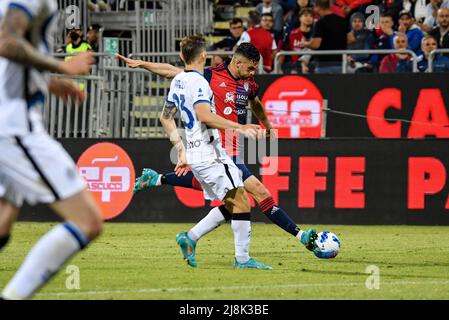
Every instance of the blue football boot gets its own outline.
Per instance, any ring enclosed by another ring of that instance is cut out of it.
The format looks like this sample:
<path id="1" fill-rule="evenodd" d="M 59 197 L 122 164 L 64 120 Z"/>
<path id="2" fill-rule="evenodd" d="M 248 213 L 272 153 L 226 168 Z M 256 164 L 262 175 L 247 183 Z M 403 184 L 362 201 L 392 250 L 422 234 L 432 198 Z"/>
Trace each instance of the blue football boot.
<path id="1" fill-rule="evenodd" d="M 303 233 L 301 236 L 300 242 L 310 251 L 312 251 L 316 248 L 316 244 L 315 241 L 317 238 L 317 236 L 316 229 L 312 228 L 308 230 L 303 232 Z"/>
<path id="2" fill-rule="evenodd" d="M 187 232 L 182 232 L 176 236 L 176 239 L 177 243 L 180 247 L 184 258 L 191 267 L 196 268 L 197 266 L 195 255 L 196 242 L 191 239 L 189 237 Z"/>
<path id="3" fill-rule="evenodd" d="M 251 268 L 266 270 L 272 270 L 272 267 L 265 264 L 257 261 L 252 258 L 249 259 L 249 260 L 243 263 L 239 263 L 235 258 L 234 261 L 234 268 L 238 269 Z"/>
<path id="4" fill-rule="evenodd" d="M 160 174 L 155 171 L 155 170 L 148 168 L 144 168 L 141 176 L 137 178 L 135 184 L 134 183 L 133 193 L 136 193 L 141 190 L 156 186 L 157 181 L 160 175 Z"/>

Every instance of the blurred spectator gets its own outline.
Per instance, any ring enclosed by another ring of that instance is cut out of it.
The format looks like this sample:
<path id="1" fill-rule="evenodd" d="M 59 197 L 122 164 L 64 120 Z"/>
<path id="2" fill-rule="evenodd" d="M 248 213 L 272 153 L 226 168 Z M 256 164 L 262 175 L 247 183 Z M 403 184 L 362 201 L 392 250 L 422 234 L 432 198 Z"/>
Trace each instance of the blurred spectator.
<path id="1" fill-rule="evenodd" d="M 423 23 L 419 25 L 423 31 L 427 33 L 431 31 L 433 28 L 437 26 L 437 13 L 440 8 L 449 8 L 449 0 L 430 0 L 430 2 L 426 7 L 426 13 L 425 18 Z"/>
<path id="2" fill-rule="evenodd" d="M 374 29 L 372 33 L 373 35 L 373 39 L 371 48 L 378 50 L 385 50 L 392 49 L 390 38 L 394 33 L 393 27 L 394 25 L 393 17 L 387 13 L 385 13 L 380 16 L 380 21 L 379 28 Z M 381 61 L 385 55 L 376 54 L 371 56 L 371 65 L 373 65 L 373 68 L 378 69 Z"/>
<path id="3" fill-rule="evenodd" d="M 213 51 L 217 50 L 232 51 L 243 35 L 247 38 L 242 40 L 242 42 L 248 42 L 248 36 L 246 31 L 244 31 L 243 21 L 239 18 L 235 18 L 230 21 L 229 26 L 230 35 L 227 36 L 222 40 L 210 46 L 209 50 Z"/>
<path id="4" fill-rule="evenodd" d="M 381 14 L 385 14 L 390 16 L 392 17 L 395 24 L 396 25 L 398 21 L 399 17 L 399 13 L 403 10 L 402 5 L 403 1 L 401 0 L 373 0 L 371 4 L 378 6 L 380 10 Z"/>
<path id="5" fill-rule="evenodd" d="M 293 0 L 273 0 L 273 2 L 278 4 L 282 7 L 284 16 L 285 18 L 285 14 L 286 14 L 290 11 L 294 9 L 295 3 L 297 1 Z"/>
<path id="6" fill-rule="evenodd" d="M 233 51 L 238 41 L 239 42 L 249 42 L 249 35 L 244 29 L 243 23 L 242 19 L 238 18 L 233 18 L 229 23 L 229 27 L 230 35 L 227 36 L 222 40 L 210 46 L 207 50 L 214 51 Z M 227 61 L 229 59 L 229 55 L 216 55 L 212 57 L 212 66 L 215 66 Z"/>
<path id="7" fill-rule="evenodd" d="M 367 5 L 371 4 L 372 0 L 336 0 L 335 2 L 338 7 L 340 7 L 345 17 L 350 17 L 354 12 L 359 11 L 364 11 L 363 8 Z"/>
<path id="8" fill-rule="evenodd" d="M 89 51 L 92 51 L 92 48 L 88 42 L 83 39 L 83 32 L 79 29 L 72 29 L 68 35 L 70 39 L 70 43 L 67 44 L 65 48 L 65 53 L 70 54 L 76 54 Z M 68 60 L 71 59 L 71 56 L 68 56 L 64 59 Z"/>
<path id="9" fill-rule="evenodd" d="M 98 52 L 99 50 L 99 35 L 101 27 L 99 24 L 92 24 L 88 29 L 87 36 L 87 40 L 93 51 Z"/>
<path id="10" fill-rule="evenodd" d="M 284 24 L 283 13 L 284 15 L 283 10 L 281 6 L 277 3 L 273 2 L 273 0 L 264 0 L 256 6 L 256 10 L 259 14 L 261 16 L 265 13 L 271 13 L 273 17 L 274 21 L 273 29 L 276 34 L 276 38 L 282 39 L 283 26 Z"/>
<path id="11" fill-rule="evenodd" d="M 300 26 L 299 17 L 300 13 L 303 9 L 308 8 L 313 9 L 313 6 L 311 0 L 297 0 L 295 6 L 288 16 L 286 16 L 286 34 L 287 34 L 292 30 L 297 28 Z"/>
<path id="12" fill-rule="evenodd" d="M 320 18 L 315 25 L 312 39 L 301 44 L 304 47 L 316 50 L 344 50 L 347 48 L 348 26 L 345 19 L 333 13 L 330 8 L 330 0 L 317 0 L 314 7 L 314 11 L 320 16 Z M 315 73 L 341 73 L 341 55 L 324 55 L 314 57 L 314 61 L 316 61 Z"/>
<path id="13" fill-rule="evenodd" d="M 403 0 L 400 9 L 400 11 L 407 11 L 411 12 L 417 23 L 420 22 L 421 24 L 424 20 L 426 13 L 426 6 L 429 1 L 430 3 L 430 0 Z"/>
<path id="14" fill-rule="evenodd" d="M 276 35 L 276 34 L 273 29 L 273 26 L 274 22 L 273 17 L 271 13 L 265 13 L 261 15 L 260 24 L 261 27 L 265 30 L 273 34 L 274 39 L 277 47 L 280 42 L 281 42 L 282 38 L 278 38 Z"/>
<path id="15" fill-rule="evenodd" d="M 408 45 L 408 49 L 412 50 L 418 55 L 422 53 L 421 48 L 421 40 L 424 35 L 420 28 L 414 23 L 414 20 L 410 12 L 406 11 L 402 11 L 399 15 L 399 20 L 398 33 L 404 33 L 407 35 Z M 390 36 L 390 41 L 393 42 L 393 36 Z"/>
<path id="16" fill-rule="evenodd" d="M 406 53 L 402 54 L 403 53 L 395 53 L 387 55 L 383 58 L 380 64 L 379 71 L 381 73 L 387 73 L 402 72 L 406 71 L 403 67 L 399 69 L 399 62 L 402 61 L 407 62 L 411 60 L 410 55 Z M 394 36 L 393 44 L 394 42 L 394 49 L 400 50 L 403 49 L 407 49 L 407 35 L 399 33 Z"/>
<path id="17" fill-rule="evenodd" d="M 352 50 L 366 50 L 370 49 L 371 45 L 372 38 L 371 33 L 365 26 L 365 15 L 361 12 L 356 12 L 351 15 L 350 21 L 351 25 L 351 30 L 348 35 L 348 44 L 347 49 Z M 369 64 L 370 60 L 370 54 L 366 53 L 367 54 L 356 54 L 348 56 L 348 69 L 349 73 L 362 72 L 367 72 L 372 71 L 372 66 Z"/>
<path id="18" fill-rule="evenodd" d="M 260 53 L 262 58 L 263 66 L 264 71 L 268 73 L 272 71 L 273 64 L 273 60 L 277 47 L 272 33 L 271 33 L 260 26 L 260 18 L 259 14 L 255 11 L 250 11 L 248 14 L 248 29 L 249 41 L 258 49 Z M 239 41 L 237 45 L 239 45 L 243 41 Z"/>
<path id="19" fill-rule="evenodd" d="M 437 48 L 437 41 L 432 35 L 427 35 L 423 37 L 421 45 L 423 54 L 418 57 L 418 70 L 421 72 L 428 72 L 429 62 L 430 53 Z M 449 72 L 449 58 L 440 54 L 435 54 L 433 61 L 433 72 Z M 400 61 L 398 65 L 399 71 L 412 72 L 412 65 L 411 61 Z"/>
<path id="20" fill-rule="evenodd" d="M 288 51 L 306 52 L 311 49 L 306 49 L 301 46 L 301 43 L 311 40 L 313 20 L 313 12 L 311 8 L 303 8 L 299 14 L 298 18 L 300 26 L 290 31 L 283 45 L 282 49 Z M 311 56 L 302 56 L 300 60 L 300 55 L 295 55 L 291 56 L 281 56 L 280 59 L 282 66 L 283 73 L 309 73 L 308 63 Z"/>
<path id="21" fill-rule="evenodd" d="M 438 17 L 437 15 L 438 26 L 433 28 L 429 33 L 429 35 L 432 35 L 437 41 L 438 48 L 445 49 L 449 49 L 449 9 L 445 8 L 442 8 L 438 10 Z"/>

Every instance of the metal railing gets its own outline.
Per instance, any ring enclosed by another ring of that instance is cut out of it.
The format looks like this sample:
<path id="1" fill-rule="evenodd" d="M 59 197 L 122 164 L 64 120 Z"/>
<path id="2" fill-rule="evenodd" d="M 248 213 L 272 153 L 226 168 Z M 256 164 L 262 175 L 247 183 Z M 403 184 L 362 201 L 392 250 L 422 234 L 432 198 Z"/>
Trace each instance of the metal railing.
<path id="1" fill-rule="evenodd" d="M 126 30 L 130 32 L 134 45 L 133 51 L 148 52 L 171 52 L 176 50 L 176 42 L 185 36 L 200 33 L 204 34 L 213 30 L 213 17 L 212 13 L 213 5 L 209 0 L 161 0 L 157 1 L 153 0 L 121 0 L 116 7 L 112 15 L 110 11 L 102 12 L 90 12 L 89 17 L 91 23 L 97 23 L 105 27 L 105 30 L 120 31 Z"/>
<path id="2" fill-rule="evenodd" d="M 348 55 L 357 54 L 392 54 L 399 53 L 408 54 L 412 56 L 412 68 L 413 72 L 418 72 L 417 59 L 416 53 L 409 49 L 403 50 L 390 49 L 386 50 L 379 50 L 324 50 L 320 51 L 314 50 L 308 50 L 303 52 L 299 51 L 281 51 L 276 54 L 274 62 L 275 63 L 274 70 L 274 74 L 280 74 L 280 66 L 279 57 L 284 56 L 311 56 L 309 55 L 317 56 L 342 55 L 342 73 L 345 74 L 347 73 L 347 63 L 348 65 L 347 57 Z"/>
<path id="3" fill-rule="evenodd" d="M 433 65 L 434 59 L 436 54 L 443 53 L 449 53 L 449 49 L 436 49 L 432 51 L 431 51 L 429 55 L 428 62 L 428 70 L 427 68 L 426 72 L 433 72 Z"/>
<path id="4" fill-rule="evenodd" d="M 51 75 L 53 76 L 70 79 L 86 93 L 86 99 L 82 105 L 76 106 L 69 104 L 65 104 L 63 100 L 52 95 L 47 99 L 43 109 L 43 115 L 44 123 L 50 135 L 59 138 L 97 138 L 105 136 L 104 112 L 104 78 L 96 76 L 69 77 L 58 75 Z"/>

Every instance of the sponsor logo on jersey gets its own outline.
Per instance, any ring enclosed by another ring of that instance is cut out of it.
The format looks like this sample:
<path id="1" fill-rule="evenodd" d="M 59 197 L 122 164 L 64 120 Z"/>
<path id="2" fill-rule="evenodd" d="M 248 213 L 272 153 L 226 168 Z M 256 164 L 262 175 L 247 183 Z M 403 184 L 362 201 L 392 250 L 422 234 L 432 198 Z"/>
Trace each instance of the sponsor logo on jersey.
<path id="1" fill-rule="evenodd" d="M 97 143 L 90 147 L 82 154 L 77 163 L 80 174 L 86 181 L 89 189 L 100 208 L 104 219 L 111 219 L 121 214 L 128 206 L 133 196 L 132 183 L 135 179 L 135 172 L 133 164 L 127 153 L 122 148 L 115 144 L 111 143 Z"/>
<path id="2" fill-rule="evenodd" d="M 235 112 L 238 116 L 243 115 L 245 115 L 247 113 L 246 108 L 237 108 Z"/>
<path id="3" fill-rule="evenodd" d="M 244 83 L 244 87 L 245 91 L 247 91 L 248 93 L 249 89 L 249 84 L 246 80 Z"/>
<path id="4" fill-rule="evenodd" d="M 228 106 L 229 107 L 226 107 L 223 111 L 224 114 L 228 116 L 229 115 L 232 113 L 232 108 Z"/>
<path id="5" fill-rule="evenodd" d="M 226 115 L 230 115 L 232 112 L 232 108 L 229 106 L 228 106 L 224 109 L 223 113 Z"/>
<path id="6" fill-rule="evenodd" d="M 187 141 L 186 146 L 187 144 L 186 148 L 188 149 L 197 148 L 201 146 L 201 143 L 202 141 L 198 139 L 199 140 L 191 141 Z"/>
<path id="7" fill-rule="evenodd" d="M 226 95 L 224 102 L 227 103 L 234 103 L 235 101 L 235 97 L 234 92 L 227 92 Z"/>
<path id="8" fill-rule="evenodd" d="M 227 87 L 225 82 L 222 82 L 220 85 L 220 87 L 224 87 L 223 88 Z"/>
<path id="9" fill-rule="evenodd" d="M 237 101 L 245 102 L 245 104 L 248 99 L 248 95 L 241 94 L 237 94 Z"/>

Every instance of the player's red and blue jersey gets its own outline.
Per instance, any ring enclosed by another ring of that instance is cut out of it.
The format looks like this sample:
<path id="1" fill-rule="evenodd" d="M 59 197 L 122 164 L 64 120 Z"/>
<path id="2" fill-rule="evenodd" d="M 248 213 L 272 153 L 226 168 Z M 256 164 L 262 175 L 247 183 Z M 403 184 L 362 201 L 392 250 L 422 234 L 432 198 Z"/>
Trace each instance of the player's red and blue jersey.
<path id="1" fill-rule="evenodd" d="M 205 69 L 204 75 L 209 83 L 214 95 L 214 100 L 217 114 L 222 117 L 240 124 L 247 124 L 247 107 L 249 100 L 253 100 L 257 96 L 258 86 L 253 77 L 244 80 L 235 78 L 231 73 L 225 63 L 218 66 Z M 220 130 L 222 144 L 230 156 L 238 155 L 239 145 L 239 140 L 237 135 L 225 134 L 225 130 Z"/>

